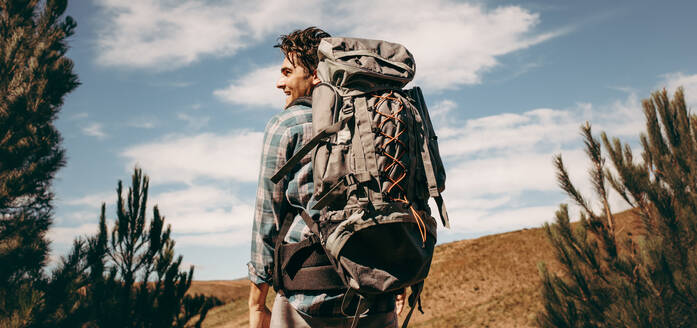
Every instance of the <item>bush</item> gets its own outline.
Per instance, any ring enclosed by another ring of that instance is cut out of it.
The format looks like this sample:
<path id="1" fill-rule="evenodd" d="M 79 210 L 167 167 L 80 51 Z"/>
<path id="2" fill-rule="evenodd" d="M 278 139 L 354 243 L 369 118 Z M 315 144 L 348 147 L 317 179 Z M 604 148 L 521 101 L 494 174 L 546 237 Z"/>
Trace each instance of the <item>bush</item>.
<path id="1" fill-rule="evenodd" d="M 643 109 L 647 120 L 645 133 L 640 136 L 643 150 L 641 163 L 636 163 L 631 148 L 617 139 L 609 140 L 604 132 L 600 137 L 615 169 L 616 175 L 606 168 L 600 142 L 593 137 L 589 123 L 582 128 L 588 155 L 592 163 L 591 180 L 596 194 L 600 200 L 601 212 L 596 212 L 571 182 L 560 155 L 555 158 L 560 186 L 581 209 L 579 226 L 574 227 L 569 222 L 568 206 L 562 204 L 556 214 L 556 223 L 545 227 L 548 236 L 554 247 L 563 271 L 561 275 L 552 274 L 541 264 L 544 310 L 537 316 L 540 327 L 697 327 L 697 116 L 688 113 L 682 89 L 678 89 L 670 102 L 665 90 L 653 94 L 651 98 L 643 101 Z M 615 219 L 608 202 L 608 183 L 633 209 L 632 214 L 641 217 L 642 226 L 638 236 L 629 236 L 617 230 Z"/>
<path id="2" fill-rule="evenodd" d="M 194 297 L 186 295 L 193 276 L 193 266 L 186 272 L 180 271 L 182 256 L 175 257 L 170 225 L 165 225 L 165 218 L 160 215 L 158 207 L 154 205 L 152 219 L 148 222 L 146 214 L 149 181 L 140 169 L 135 169 L 126 199 L 122 194 L 122 184 L 119 180 L 117 191 L 117 218 L 110 233 L 107 228 L 104 203 L 101 208 L 99 231 L 95 236 L 76 240 L 72 251 L 54 272 L 45 292 L 45 306 L 37 317 L 36 325 L 48 327 L 78 327 L 86 325 L 100 327 L 183 327 L 193 316 L 200 315 L 198 327 L 211 307 L 222 304 L 219 299 L 199 295 Z"/>

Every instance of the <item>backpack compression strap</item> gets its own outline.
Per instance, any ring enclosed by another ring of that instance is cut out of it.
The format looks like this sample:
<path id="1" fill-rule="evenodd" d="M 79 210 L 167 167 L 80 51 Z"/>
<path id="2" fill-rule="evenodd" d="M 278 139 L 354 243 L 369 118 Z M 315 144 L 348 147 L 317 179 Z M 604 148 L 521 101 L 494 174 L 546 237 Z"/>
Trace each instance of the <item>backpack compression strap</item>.
<path id="1" fill-rule="evenodd" d="M 372 119 L 368 107 L 367 101 L 365 97 L 355 97 L 354 102 L 355 107 L 356 127 L 354 134 L 353 146 L 355 157 L 356 173 L 356 177 L 359 182 L 366 183 L 370 181 L 372 177 L 379 177 L 380 173 L 378 168 L 376 152 L 374 136 L 371 123 Z M 384 202 L 379 186 L 375 191 L 365 185 L 366 196 L 370 194 L 370 200 L 364 198 L 363 203 L 371 202 L 374 206 Z"/>

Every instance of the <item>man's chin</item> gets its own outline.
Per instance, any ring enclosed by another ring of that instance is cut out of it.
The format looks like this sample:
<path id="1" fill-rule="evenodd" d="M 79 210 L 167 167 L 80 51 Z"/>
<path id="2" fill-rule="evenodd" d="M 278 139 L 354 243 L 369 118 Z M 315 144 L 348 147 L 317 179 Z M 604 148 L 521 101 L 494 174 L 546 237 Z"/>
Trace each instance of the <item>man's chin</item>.
<path id="1" fill-rule="evenodd" d="M 286 100 L 284 108 L 286 108 L 296 99 L 290 96 L 289 95 L 286 99 Z"/>

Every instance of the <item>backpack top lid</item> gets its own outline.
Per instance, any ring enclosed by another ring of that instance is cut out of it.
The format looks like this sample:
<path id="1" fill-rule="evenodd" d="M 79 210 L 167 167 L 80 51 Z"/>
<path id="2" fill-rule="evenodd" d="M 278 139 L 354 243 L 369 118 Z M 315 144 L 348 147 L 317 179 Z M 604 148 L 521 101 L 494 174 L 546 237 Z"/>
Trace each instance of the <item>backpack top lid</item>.
<path id="1" fill-rule="evenodd" d="M 415 62 L 412 54 L 402 45 L 385 41 L 355 38 L 330 37 L 322 39 L 318 48 L 318 54 L 319 62 L 317 70 L 320 80 L 331 84 L 340 88 L 357 90 L 368 92 L 383 89 L 401 89 L 414 78 L 415 70 Z"/>

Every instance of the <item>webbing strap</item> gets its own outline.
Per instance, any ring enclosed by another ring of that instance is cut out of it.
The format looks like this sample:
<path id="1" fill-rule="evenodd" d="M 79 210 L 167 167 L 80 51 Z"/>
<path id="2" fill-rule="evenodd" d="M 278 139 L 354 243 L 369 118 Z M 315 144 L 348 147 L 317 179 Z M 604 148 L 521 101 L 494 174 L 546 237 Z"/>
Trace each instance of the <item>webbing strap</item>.
<path id="1" fill-rule="evenodd" d="M 275 240 L 274 251 L 274 258 L 273 287 L 277 292 L 283 288 L 282 283 L 282 269 L 281 248 L 284 242 L 283 241 L 291 226 L 295 216 L 295 211 L 288 211 L 282 223 L 281 228 Z"/>
<path id="2" fill-rule="evenodd" d="M 288 273 L 290 265 L 291 270 L 294 267 L 299 268 L 301 265 L 314 266 L 331 263 L 326 259 L 326 255 L 322 256 L 322 253 L 314 252 L 313 251 L 320 247 L 318 238 L 313 234 L 308 238 L 296 243 L 289 243 L 281 246 L 282 252 L 282 266 Z"/>
<path id="3" fill-rule="evenodd" d="M 351 116 L 348 116 L 343 119 L 335 123 L 319 132 L 306 144 L 297 151 L 271 178 L 271 182 L 278 183 L 282 177 L 289 173 L 292 168 L 299 163 L 302 158 L 306 155 L 322 140 L 338 132 L 342 126 Z"/>
<path id="4" fill-rule="evenodd" d="M 358 126 L 358 120 L 356 120 L 356 124 L 354 130 L 352 138 L 352 148 L 354 153 L 355 163 L 355 171 L 356 177 L 359 182 L 364 183 L 369 182 L 371 177 L 367 169 L 367 165 L 365 156 L 365 152 L 363 148 L 363 144 L 362 140 Z M 354 116 L 356 112 L 354 109 Z"/>
<path id="5" fill-rule="evenodd" d="M 436 197 L 440 195 L 431 158 L 430 150 L 428 146 L 431 137 L 430 132 L 426 127 L 424 114 L 425 110 L 420 107 L 425 106 L 422 100 L 420 90 L 415 87 L 415 93 L 417 105 L 417 112 L 415 113 L 416 119 L 424 128 L 424 136 L 421 148 L 421 154 L 426 176 L 428 189 L 430 197 Z"/>
<path id="6" fill-rule="evenodd" d="M 431 159 L 431 155 L 429 147 L 429 141 L 431 137 L 430 132 L 426 127 L 423 120 L 428 119 L 427 109 L 420 107 L 426 105 L 423 101 L 420 89 L 416 87 L 414 92 L 417 104 L 417 112 L 414 113 L 418 122 L 421 123 L 424 128 L 424 136 L 421 149 L 421 155 L 428 187 L 429 195 L 435 199 L 437 204 L 442 223 L 446 228 L 450 228 L 449 218 L 441 195 L 438 189 L 435 173 Z"/>
<path id="7" fill-rule="evenodd" d="M 284 290 L 291 291 L 312 291 L 316 292 L 339 291 L 344 290 L 346 286 L 337 273 L 333 265 L 329 264 L 328 265 L 309 267 L 302 267 L 293 278 L 288 275 L 283 276 L 283 282 Z"/>
<path id="8" fill-rule="evenodd" d="M 313 233 L 308 238 L 300 242 L 287 244 L 282 241 L 292 225 L 296 212 L 289 212 L 277 237 L 274 256 L 274 269 L 273 286 L 276 291 L 313 291 L 342 290 L 347 287 L 339 275 L 333 262 L 320 245 L 318 226 L 303 209 L 299 214 Z"/>
<path id="9" fill-rule="evenodd" d="M 309 238 L 297 243 L 292 243 L 281 245 L 282 272 L 281 277 L 283 291 L 313 291 L 344 290 L 346 286 L 340 277 L 321 245 L 318 238 L 313 233 Z"/>
<path id="10" fill-rule="evenodd" d="M 366 168 L 365 152 L 364 152 L 362 140 L 360 136 L 360 132 L 358 130 L 357 121 L 352 138 L 352 149 L 354 154 L 355 164 L 355 176 L 356 180 L 362 184 L 364 184 L 370 181 L 371 177 Z M 362 185 L 363 190 L 366 190 L 366 192 L 361 193 L 359 192 L 355 194 L 358 198 L 358 202 L 363 206 L 367 205 L 370 201 L 368 193 L 364 185 Z"/>
<path id="11" fill-rule="evenodd" d="M 358 97 L 354 99 L 355 113 L 357 121 L 357 127 L 358 131 L 353 132 L 359 134 L 359 138 L 362 150 L 362 154 L 358 152 L 354 152 L 356 159 L 357 170 L 356 177 L 359 181 L 364 182 L 363 174 L 367 174 L 373 178 L 378 179 L 380 175 L 377 162 L 374 138 L 372 130 L 372 121 L 371 116 L 368 110 L 367 102 L 365 97 Z M 368 190 L 371 194 L 371 199 L 374 205 L 383 202 L 382 193 L 380 192 L 379 181 L 377 191 Z M 365 171 L 359 171 L 358 164 L 359 160 L 364 161 Z"/>
<path id="12" fill-rule="evenodd" d="M 420 298 L 421 291 L 423 290 L 423 282 L 419 283 L 419 284 L 412 286 L 412 293 L 409 297 L 408 304 L 409 302 L 410 308 L 408 313 L 403 322 L 402 328 L 407 328 L 410 319 L 413 313 L 415 308 L 417 308 L 417 302 L 420 312 L 423 313 L 421 309 Z"/>
<path id="13" fill-rule="evenodd" d="M 319 228 L 317 222 L 315 222 L 312 218 L 305 210 L 301 210 L 300 213 L 301 217 L 309 228 L 311 232 L 315 234 L 318 238 L 320 235 Z"/>
<path id="14" fill-rule="evenodd" d="M 362 315 L 367 312 L 368 306 L 366 299 L 361 295 L 357 294 L 359 298 L 358 302 L 354 316 L 351 328 L 356 328 L 358 325 L 359 320 L 361 315 Z"/>
<path id="15" fill-rule="evenodd" d="M 450 228 L 450 223 L 447 211 L 445 205 L 445 204 L 441 195 L 434 197 L 434 199 L 437 205 L 441 219 L 443 224 L 446 228 Z"/>
<path id="16" fill-rule="evenodd" d="M 356 184 L 356 180 L 352 174 L 348 174 L 341 178 L 333 185 L 330 188 L 312 207 L 313 210 L 320 210 L 326 207 L 329 203 L 331 201 L 335 199 L 340 191 L 346 190 L 349 185 Z"/>

